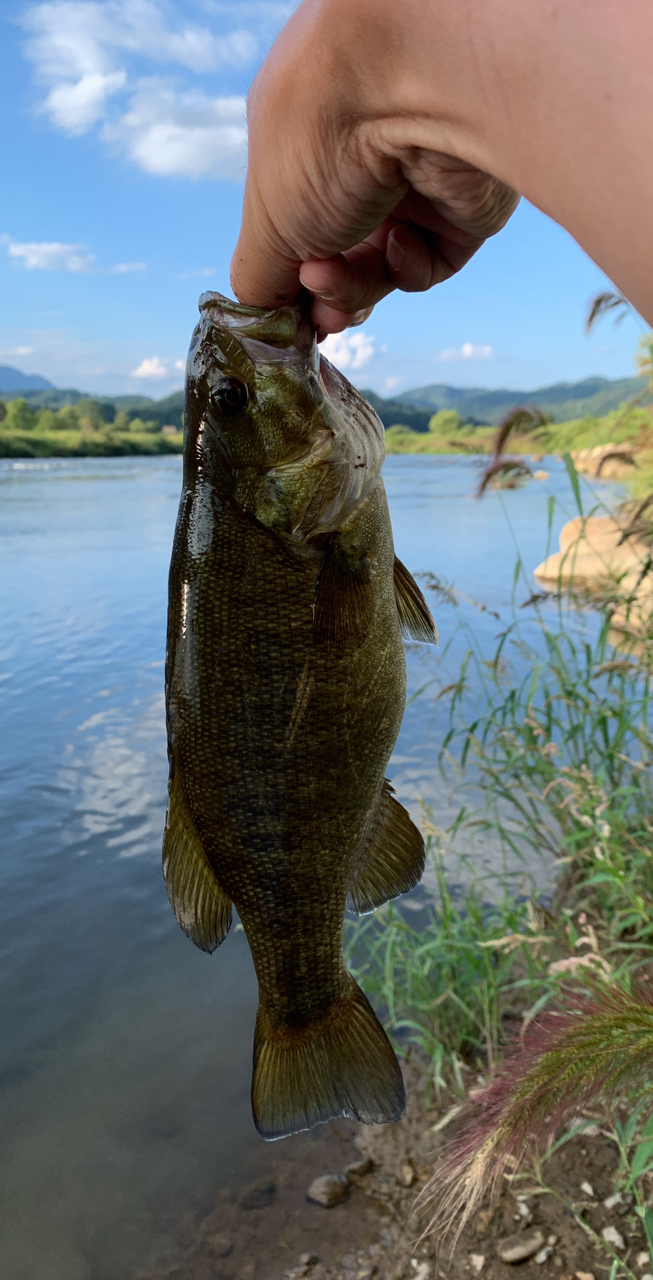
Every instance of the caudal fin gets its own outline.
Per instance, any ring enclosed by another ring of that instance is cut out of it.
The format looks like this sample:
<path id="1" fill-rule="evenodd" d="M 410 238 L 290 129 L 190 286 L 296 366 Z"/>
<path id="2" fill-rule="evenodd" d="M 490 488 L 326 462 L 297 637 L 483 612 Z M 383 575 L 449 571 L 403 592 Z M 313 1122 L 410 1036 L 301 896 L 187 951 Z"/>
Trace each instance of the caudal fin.
<path id="1" fill-rule="evenodd" d="M 350 990 L 319 1018 L 301 1027 L 274 1025 L 264 1010 L 259 1008 L 255 1032 L 252 1107 L 256 1127 L 264 1138 L 270 1140 L 283 1137 L 337 1117 L 346 1116 L 368 1123 L 392 1122 L 400 1118 L 405 1108 L 405 1092 L 400 1068 L 390 1043 L 365 996 L 352 978 Z"/>

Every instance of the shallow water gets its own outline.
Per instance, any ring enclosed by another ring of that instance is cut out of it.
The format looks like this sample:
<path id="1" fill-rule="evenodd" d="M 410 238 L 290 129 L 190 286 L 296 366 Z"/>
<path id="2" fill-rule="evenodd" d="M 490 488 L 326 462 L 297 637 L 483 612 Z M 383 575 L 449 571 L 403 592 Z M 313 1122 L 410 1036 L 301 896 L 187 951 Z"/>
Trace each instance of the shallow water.
<path id="1" fill-rule="evenodd" d="M 0 1111 L 2 1122 L 0 1276 L 11 1280 L 128 1280 L 139 1264 L 167 1247 L 185 1211 L 203 1206 L 221 1185 L 238 1186 L 259 1172 L 268 1156 L 250 1121 L 249 1080 L 256 988 L 244 935 L 234 931 L 213 959 L 197 951 L 179 931 L 170 912 L 159 868 L 166 790 L 163 690 L 166 578 L 181 477 L 180 458 L 0 462 L 2 615 L 0 621 L 0 828 L 3 837 L 0 865 Z M 398 554 L 412 572 L 433 570 L 499 613 L 509 609 L 516 545 L 530 569 L 545 556 L 547 491 L 563 497 L 568 509 L 556 508 L 554 534 L 573 510 L 562 465 L 548 459 L 551 481 L 477 502 L 469 497 L 477 475 L 474 459 L 391 457 L 384 468 Z M 441 727 L 427 694 L 410 705 L 389 771 L 401 799 L 415 810 L 421 796 L 445 819 L 451 804 L 438 778 L 436 757 Z M 432 675 L 432 659 L 409 653 L 409 693 Z M 489 642 L 501 626 L 486 613 L 478 613 L 478 632 Z M 442 661 L 454 673 L 463 645 L 462 637 Z"/>

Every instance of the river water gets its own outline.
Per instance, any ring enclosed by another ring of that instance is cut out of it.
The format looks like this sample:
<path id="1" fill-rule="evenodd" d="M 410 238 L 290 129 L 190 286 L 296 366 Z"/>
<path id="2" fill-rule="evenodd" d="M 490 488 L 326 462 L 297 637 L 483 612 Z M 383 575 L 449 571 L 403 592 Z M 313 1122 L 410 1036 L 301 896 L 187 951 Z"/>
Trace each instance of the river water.
<path id="1" fill-rule="evenodd" d="M 177 929 L 160 875 L 160 849 L 166 797 L 163 678 L 167 568 L 181 480 L 179 457 L 0 462 L 1 615 L 0 620 L 0 920 L 0 1112 L 2 1124 L 0 1274 L 4 1280 L 124 1280 L 174 1237 L 177 1221 L 224 1183 L 237 1187 L 259 1169 L 262 1145 L 249 1116 L 249 1080 L 256 988 L 244 934 L 234 931 L 212 959 L 196 950 Z M 433 570 L 500 614 L 509 608 L 517 548 L 530 569 L 545 555 L 547 494 L 555 494 L 554 535 L 574 509 L 562 464 L 548 459 L 549 483 L 473 501 L 477 462 L 471 459 L 390 457 L 384 467 L 398 555 L 413 572 Z M 410 704 L 389 772 L 400 798 L 417 814 L 420 797 L 445 817 L 449 803 L 437 774 L 438 708 L 427 694 Z M 409 652 L 409 693 L 431 678 L 438 661 L 454 674 L 464 641 L 461 637 L 440 660 Z M 476 613 L 478 633 L 489 644 L 501 625 L 489 613 Z"/>

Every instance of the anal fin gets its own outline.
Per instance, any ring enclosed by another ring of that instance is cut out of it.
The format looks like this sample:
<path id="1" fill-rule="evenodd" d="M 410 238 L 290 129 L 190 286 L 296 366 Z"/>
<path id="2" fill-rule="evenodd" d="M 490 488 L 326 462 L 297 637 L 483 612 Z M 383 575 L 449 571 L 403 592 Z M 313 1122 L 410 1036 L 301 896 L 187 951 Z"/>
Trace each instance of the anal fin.
<path id="1" fill-rule="evenodd" d="M 439 639 L 436 625 L 423 595 L 414 579 L 399 559 L 395 556 L 394 565 L 394 583 L 395 595 L 402 633 L 405 639 L 438 645 Z"/>
<path id="2" fill-rule="evenodd" d="M 199 837 L 178 784 L 171 783 L 163 845 L 163 873 L 170 902 L 178 923 L 186 935 L 201 949 L 208 952 L 214 951 L 225 938 L 230 928 L 232 915 L 232 901 L 220 886 Z"/>
<path id="3" fill-rule="evenodd" d="M 368 841 L 350 883 L 348 897 L 348 907 L 360 914 L 369 913 L 390 900 L 408 892 L 418 884 L 424 871 L 425 851 L 423 837 L 402 805 L 396 800 L 390 783 L 384 779 L 376 818 Z"/>

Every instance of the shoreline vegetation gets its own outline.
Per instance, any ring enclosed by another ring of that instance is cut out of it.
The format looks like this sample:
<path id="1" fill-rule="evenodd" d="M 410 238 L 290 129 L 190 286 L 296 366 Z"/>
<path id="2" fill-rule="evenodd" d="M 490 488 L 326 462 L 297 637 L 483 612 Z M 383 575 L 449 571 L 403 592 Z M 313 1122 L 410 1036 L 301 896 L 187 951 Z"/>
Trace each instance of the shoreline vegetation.
<path id="1" fill-rule="evenodd" d="M 41 407 L 21 397 L 0 402 L 0 458 L 91 457 L 106 456 L 180 454 L 183 449 L 182 408 L 177 395 L 162 402 L 138 403 L 138 407 L 117 407 L 114 401 L 86 398 L 55 408 Z M 586 416 L 563 422 L 552 421 L 532 406 L 511 415 L 511 419 L 523 417 L 511 427 L 511 452 L 515 459 L 536 464 L 547 455 L 571 454 L 578 470 L 602 479 L 619 478 L 636 497 L 653 488 L 653 409 L 627 403 L 601 417 Z M 394 423 L 386 427 L 386 450 L 389 455 L 476 456 L 492 455 L 495 450 L 497 426 L 465 423 L 456 409 L 442 409 L 431 415 L 425 424 Z M 528 465 L 515 469 L 515 483 L 521 483 L 534 473 Z"/>

